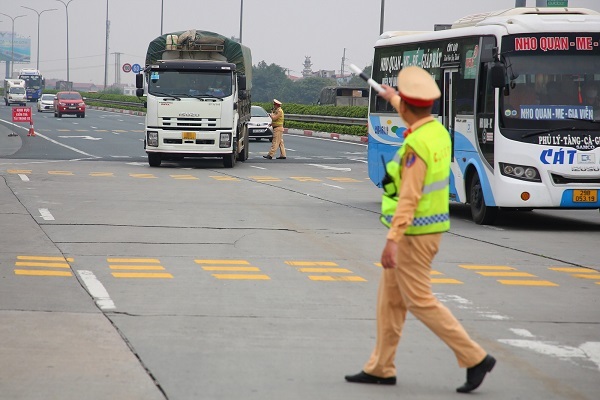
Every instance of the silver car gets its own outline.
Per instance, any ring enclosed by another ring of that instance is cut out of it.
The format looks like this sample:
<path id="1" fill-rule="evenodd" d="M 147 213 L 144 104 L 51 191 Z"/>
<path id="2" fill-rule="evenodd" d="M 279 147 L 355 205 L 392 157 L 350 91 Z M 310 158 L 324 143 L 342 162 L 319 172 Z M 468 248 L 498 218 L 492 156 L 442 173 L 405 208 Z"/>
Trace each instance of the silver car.
<path id="1" fill-rule="evenodd" d="M 50 111 L 54 111 L 54 105 L 53 103 L 55 96 L 54 94 L 42 94 L 42 96 L 38 99 L 37 106 L 37 111 L 39 112 Z"/>
<path id="2" fill-rule="evenodd" d="M 259 141 L 264 138 L 270 141 L 274 140 L 273 139 L 273 132 L 271 123 L 272 121 L 269 115 L 265 110 L 265 109 L 259 106 L 251 106 L 251 118 L 248 125 L 249 131 L 249 138 Z"/>

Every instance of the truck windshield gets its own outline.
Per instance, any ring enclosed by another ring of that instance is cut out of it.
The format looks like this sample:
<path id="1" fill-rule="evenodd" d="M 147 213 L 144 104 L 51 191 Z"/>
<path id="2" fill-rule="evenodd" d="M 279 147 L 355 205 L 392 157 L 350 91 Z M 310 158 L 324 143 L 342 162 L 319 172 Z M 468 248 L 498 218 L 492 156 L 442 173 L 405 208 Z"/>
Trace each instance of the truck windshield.
<path id="1" fill-rule="evenodd" d="M 25 94 L 25 88 L 21 87 L 14 87 L 10 89 L 10 93 L 15 94 Z"/>
<path id="2" fill-rule="evenodd" d="M 500 111 L 501 127 L 513 129 L 591 128 L 598 129 L 598 125 L 592 122 L 600 119 L 600 55 L 575 55 L 571 54 L 559 55 L 513 55 L 509 54 L 505 57 L 508 68 L 509 87 L 500 96 Z"/>
<path id="3" fill-rule="evenodd" d="M 231 96 L 232 92 L 232 75 L 229 73 L 225 73 L 209 71 L 159 71 L 153 70 L 150 74 L 150 79 L 148 83 L 148 93 L 162 96 L 167 95 L 172 95 L 180 97 L 203 97 L 201 96 L 222 98 Z"/>

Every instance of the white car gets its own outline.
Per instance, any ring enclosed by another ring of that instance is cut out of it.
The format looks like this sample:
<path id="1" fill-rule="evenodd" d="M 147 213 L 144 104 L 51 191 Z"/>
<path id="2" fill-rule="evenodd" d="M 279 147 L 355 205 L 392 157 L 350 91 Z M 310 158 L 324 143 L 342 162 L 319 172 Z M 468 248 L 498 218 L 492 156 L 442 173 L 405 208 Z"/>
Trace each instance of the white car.
<path id="1" fill-rule="evenodd" d="M 273 132 L 271 123 L 272 121 L 269 115 L 265 110 L 265 109 L 259 106 L 251 106 L 251 118 L 248 125 L 249 133 L 249 138 L 259 141 L 263 138 L 268 139 L 271 141 L 273 140 Z"/>
<path id="2" fill-rule="evenodd" d="M 55 95 L 53 94 L 42 94 L 42 96 L 38 99 L 37 106 L 37 111 L 39 112 L 50 111 L 54 111 L 54 101 Z"/>

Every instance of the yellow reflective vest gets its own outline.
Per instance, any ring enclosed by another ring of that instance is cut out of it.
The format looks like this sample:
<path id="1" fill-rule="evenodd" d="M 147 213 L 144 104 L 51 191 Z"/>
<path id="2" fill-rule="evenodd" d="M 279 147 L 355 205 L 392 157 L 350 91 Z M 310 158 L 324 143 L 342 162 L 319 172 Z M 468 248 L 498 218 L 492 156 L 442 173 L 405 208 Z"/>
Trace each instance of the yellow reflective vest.
<path id="1" fill-rule="evenodd" d="M 447 231 L 450 227 L 449 212 L 449 186 L 451 151 L 451 142 L 449 133 L 442 124 L 435 120 L 423 125 L 407 136 L 403 144 L 391 161 L 386 164 L 386 172 L 388 177 L 383 183 L 384 193 L 382 197 L 382 212 L 380 221 L 389 228 L 398 203 L 399 194 L 398 190 L 401 186 L 402 167 L 401 161 L 409 145 L 426 164 L 427 169 L 421 198 L 417 206 L 412 223 L 405 232 L 406 235 L 418 235 L 436 233 Z"/>

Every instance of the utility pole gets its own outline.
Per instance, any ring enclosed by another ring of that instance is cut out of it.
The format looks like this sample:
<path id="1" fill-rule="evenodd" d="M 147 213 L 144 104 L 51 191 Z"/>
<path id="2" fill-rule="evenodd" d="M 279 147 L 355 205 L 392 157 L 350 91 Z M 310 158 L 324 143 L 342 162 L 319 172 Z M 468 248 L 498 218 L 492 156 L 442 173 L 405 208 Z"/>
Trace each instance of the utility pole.
<path id="1" fill-rule="evenodd" d="M 342 79 L 344 78 L 345 68 L 345 60 L 346 60 L 345 56 L 346 48 L 344 48 L 343 51 L 343 57 L 342 57 L 340 73 Z"/>
<path id="2" fill-rule="evenodd" d="M 109 11 L 109 0 L 107 0 L 106 3 L 106 34 L 105 53 L 105 57 L 104 80 L 104 88 L 105 92 L 108 85 L 108 69 L 109 47 L 109 34 L 110 30 Z"/>
<path id="3" fill-rule="evenodd" d="M 120 85 L 121 81 L 120 76 L 120 67 L 121 69 L 120 55 L 124 53 L 119 52 L 115 52 L 111 54 L 114 54 L 115 56 L 115 85 Z"/>

